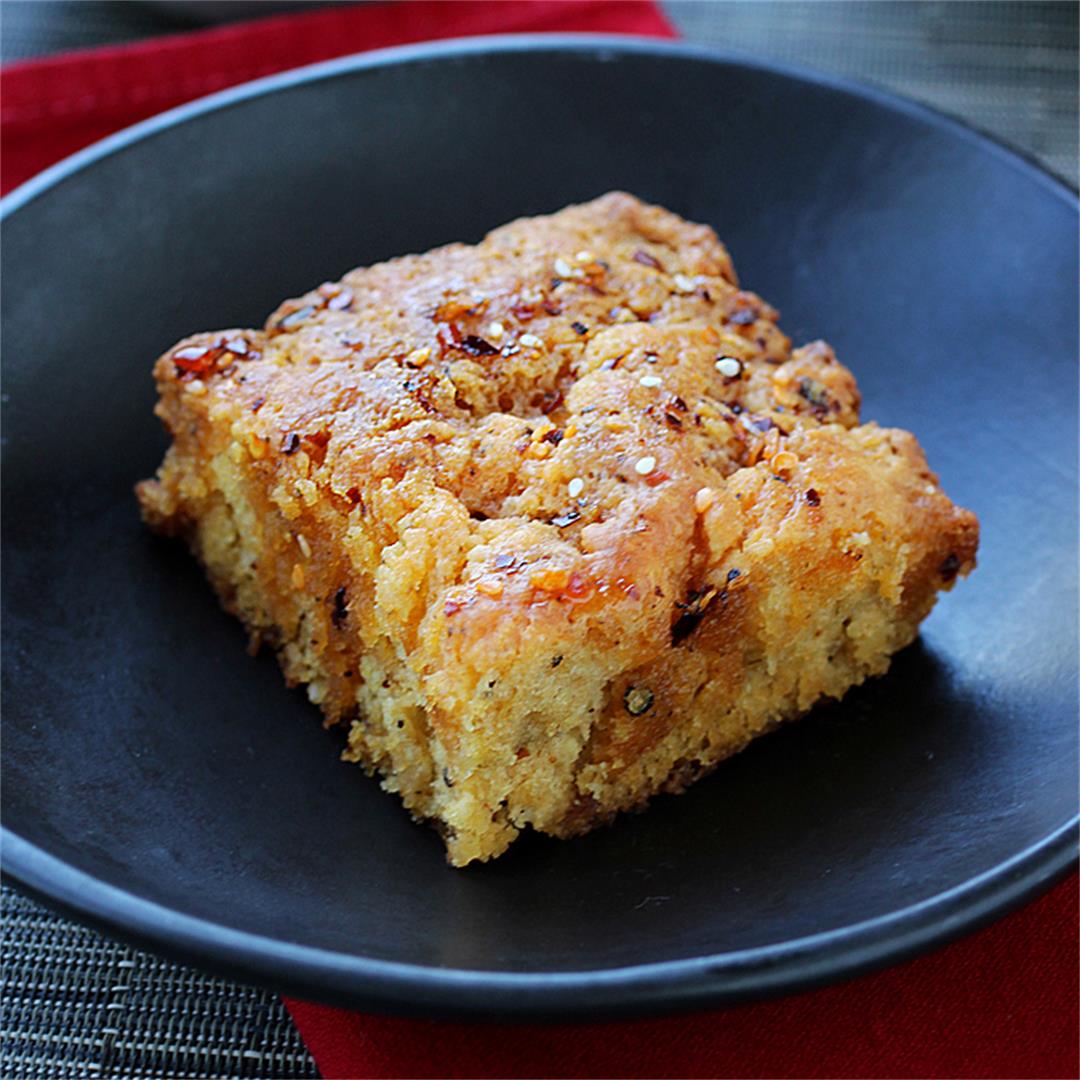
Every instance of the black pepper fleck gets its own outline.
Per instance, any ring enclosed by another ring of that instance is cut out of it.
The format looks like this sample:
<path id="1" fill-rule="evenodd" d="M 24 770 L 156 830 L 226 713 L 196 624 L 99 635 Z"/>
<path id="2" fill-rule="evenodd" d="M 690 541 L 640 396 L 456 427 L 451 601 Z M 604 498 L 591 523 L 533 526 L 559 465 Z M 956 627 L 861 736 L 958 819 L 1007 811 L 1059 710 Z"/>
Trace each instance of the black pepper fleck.
<path id="1" fill-rule="evenodd" d="M 461 339 L 460 348 L 472 356 L 493 355 L 499 351 L 496 347 L 483 338 L 476 335 L 468 335 Z"/>
<path id="2" fill-rule="evenodd" d="M 333 625 L 339 630 L 343 628 L 348 615 L 346 599 L 347 592 L 345 587 L 341 587 L 336 590 L 333 600 L 333 608 L 331 617 Z"/>
<path id="3" fill-rule="evenodd" d="M 943 581 L 948 582 L 952 581 L 956 577 L 960 567 L 960 561 L 958 557 L 955 553 L 950 553 L 942 563 L 939 569 L 939 572 Z"/>

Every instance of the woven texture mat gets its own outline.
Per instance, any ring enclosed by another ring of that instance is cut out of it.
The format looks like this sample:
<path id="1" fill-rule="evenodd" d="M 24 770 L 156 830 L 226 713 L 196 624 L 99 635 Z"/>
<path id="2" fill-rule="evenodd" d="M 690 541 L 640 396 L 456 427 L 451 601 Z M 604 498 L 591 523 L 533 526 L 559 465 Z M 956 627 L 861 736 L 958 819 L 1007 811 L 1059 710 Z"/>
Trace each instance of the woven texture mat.
<path id="1" fill-rule="evenodd" d="M 318 1074 L 278 999 L 270 993 L 219 979 L 111 941 L 5 888 L 3 898 L 0 1075 L 6 1078 L 73 1077 L 314 1077 Z M 1070 3 L 986 3 L 736 2 L 669 0 L 664 9 L 687 40 L 805 65 L 883 85 L 949 112 L 1037 157 L 1056 174 L 1077 182 L 1077 5 Z M 7 0 L 0 7 L 4 61 L 71 48 L 128 40 L 190 27 L 133 4 Z"/>
<path id="2" fill-rule="evenodd" d="M 0 1074 L 7 1080 L 39 1080 L 44 1077 L 318 1077 L 318 1073 L 276 994 L 232 983 L 122 945 L 47 910 L 9 888 L 3 888 L 3 918 Z"/>

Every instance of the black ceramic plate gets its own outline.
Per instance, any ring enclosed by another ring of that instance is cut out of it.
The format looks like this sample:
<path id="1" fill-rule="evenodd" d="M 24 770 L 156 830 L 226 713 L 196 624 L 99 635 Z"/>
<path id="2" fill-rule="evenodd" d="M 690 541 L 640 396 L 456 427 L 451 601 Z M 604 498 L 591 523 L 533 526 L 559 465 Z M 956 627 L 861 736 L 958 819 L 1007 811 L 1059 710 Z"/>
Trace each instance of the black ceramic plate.
<path id="1" fill-rule="evenodd" d="M 1066 871 L 1074 856 L 1076 803 L 1076 515 L 1077 205 L 1071 193 L 1034 166 L 949 120 L 871 90 L 675 46 L 610 39 L 515 39 L 421 47 L 336 62 L 231 91 L 139 126 L 63 164 L 9 198 L 3 223 L 4 458 L 3 491 L 4 862 L 12 878 L 69 910 L 154 947 L 310 996 L 399 1011 L 567 1016 L 705 1005 L 812 985 L 895 960 L 972 928 L 1031 896 Z M 684 795 L 572 843 L 527 837 L 497 863 L 456 872 L 445 866 L 440 842 L 354 766 L 338 763 L 339 734 L 325 732 L 301 693 L 287 691 L 271 658 L 248 659 L 242 629 L 222 613 L 189 556 L 141 528 L 130 488 L 155 468 L 165 441 L 152 411 L 151 360 L 178 337 L 197 328 L 259 324 L 278 301 L 357 264 L 480 234 L 514 216 L 545 211 L 621 187 L 717 228 L 747 284 L 783 308 L 783 326 L 799 341 L 826 335 L 859 376 L 867 416 L 916 431 L 951 495 L 982 518 L 981 566 L 937 610 L 887 676 L 755 745 Z"/>

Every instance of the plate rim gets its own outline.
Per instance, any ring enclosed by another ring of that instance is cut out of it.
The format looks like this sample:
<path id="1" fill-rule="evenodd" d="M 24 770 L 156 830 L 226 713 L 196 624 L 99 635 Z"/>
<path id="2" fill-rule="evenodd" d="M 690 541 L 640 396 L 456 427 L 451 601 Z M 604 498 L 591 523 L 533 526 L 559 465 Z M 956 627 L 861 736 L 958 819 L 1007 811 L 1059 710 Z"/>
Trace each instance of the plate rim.
<path id="1" fill-rule="evenodd" d="M 372 958 L 283 941 L 184 914 L 101 881 L 3 828 L 0 833 L 4 875 L 44 902 L 127 941 L 222 974 L 258 983 L 296 997 L 397 1015 L 518 1021 L 581 1021 L 668 1013 L 737 1004 L 815 989 L 902 962 L 975 931 L 1012 912 L 1063 880 L 1077 863 L 1078 821 L 1074 817 L 1029 848 L 962 884 L 897 911 L 858 924 L 746 950 L 607 969 L 545 973 L 443 968 Z"/>
<path id="2" fill-rule="evenodd" d="M 1018 854 L 952 888 L 875 919 L 800 938 L 739 951 L 614 968 L 547 973 L 443 968 L 385 960 L 282 941 L 182 913 L 88 875 L 0 824 L 0 864 L 4 874 L 29 893 L 116 936 L 214 970 L 318 1000 L 407 1015 L 528 1020 L 567 1020 L 662 1013 L 730 1004 L 814 988 L 894 964 L 960 937 L 1010 912 L 1062 880 L 1078 862 L 1079 813 Z M 505 52 L 548 51 L 590 54 L 601 61 L 622 54 L 648 54 L 748 69 L 853 95 L 981 146 L 1075 209 L 1076 190 L 1033 159 L 961 120 L 883 89 L 794 65 L 766 60 L 737 52 L 631 36 L 590 34 L 482 35 L 407 45 L 351 55 L 274 74 L 188 102 L 104 138 L 37 174 L 0 200 L 0 224 L 26 204 L 96 162 L 171 127 L 257 97 L 351 73 L 402 64 Z"/>

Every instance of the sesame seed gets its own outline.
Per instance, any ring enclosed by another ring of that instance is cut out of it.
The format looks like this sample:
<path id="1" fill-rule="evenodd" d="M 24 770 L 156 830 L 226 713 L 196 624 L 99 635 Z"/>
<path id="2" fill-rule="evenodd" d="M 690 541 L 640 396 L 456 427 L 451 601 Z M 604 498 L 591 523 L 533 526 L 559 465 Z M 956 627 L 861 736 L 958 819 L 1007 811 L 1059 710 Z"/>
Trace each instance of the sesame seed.
<path id="1" fill-rule="evenodd" d="M 502 322 L 494 321 L 487 326 L 487 336 L 496 341 L 502 338 L 504 334 L 504 328 Z"/>
<path id="2" fill-rule="evenodd" d="M 594 258 L 593 253 L 587 250 L 582 250 L 577 253 L 574 260 L 580 263 L 588 263 L 592 262 Z"/>
<path id="3" fill-rule="evenodd" d="M 310 558 L 312 553 L 310 545 L 306 538 L 303 534 L 297 534 L 296 539 L 298 545 L 305 558 Z"/>
<path id="4" fill-rule="evenodd" d="M 682 293 L 686 294 L 690 294 L 696 291 L 697 286 L 693 279 L 682 273 L 676 273 L 673 277 L 673 281 L 677 290 Z"/>
<path id="5" fill-rule="evenodd" d="M 566 260 L 558 257 L 554 262 L 554 269 L 556 274 L 563 278 L 568 278 L 572 276 L 573 272 L 572 268 Z"/>
<path id="6" fill-rule="evenodd" d="M 649 374 L 647 375 L 643 375 L 639 380 L 640 385 L 649 388 L 655 388 L 662 385 L 662 379 L 658 376 Z"/>
<path id="7" fill-rule="evenodd" d="M 742 362 L 735 358 L 724 356 L 716 360 L 715 365 L 717 371 L 721 374 L 727 377 L 736 377 L 742 373 Z"/>
<path id="8" fill-rule="evenodd" d="M 188 394 L 195 396 L 204 396 L 207 392 L 207 387 L 201 380 L 195 379 L 188 383 L 186 388 Z"/>
<path id="9" fill-rule="evenodd" d="M 520 336 L 518 340 L 520 345 L 533 348 L 539 348 L 543 345 L 541 339 L 530 333 L 525 333 Z"/>
<path id="10" fill-rule="evenodd" d="M 652 707 L 654 700 L 654 693 L 647 688 L 639 687 L 629 687 L 624 695 L 624 706 L 631 715 L 636 716 L 644 714 Z"/>
<path id="11" fill-rule="evenodd" d="M 652 456 L 647 456 L 638 460 L 635 464 L 634 469 L 639 475 L 646 476 L 653 472 L 656 467 L 656 458 Z"/>
<path id="12" fill-rule="evenodd" d="M 568 493 L 571 498 L 576 498 L 581 494 L 584 488 L 584 483 L 583 479 L 579 477 L 572 478 L 568 485 Z"/>
<path id="13" fill-rule="evenodd" d="M 694 508 L 697 513 L 702 514 L 706 512 L 715 502 L 715 493 L 713 489 L 709 487 L 703 487 L 696 492 L 694 500 Z"/>

